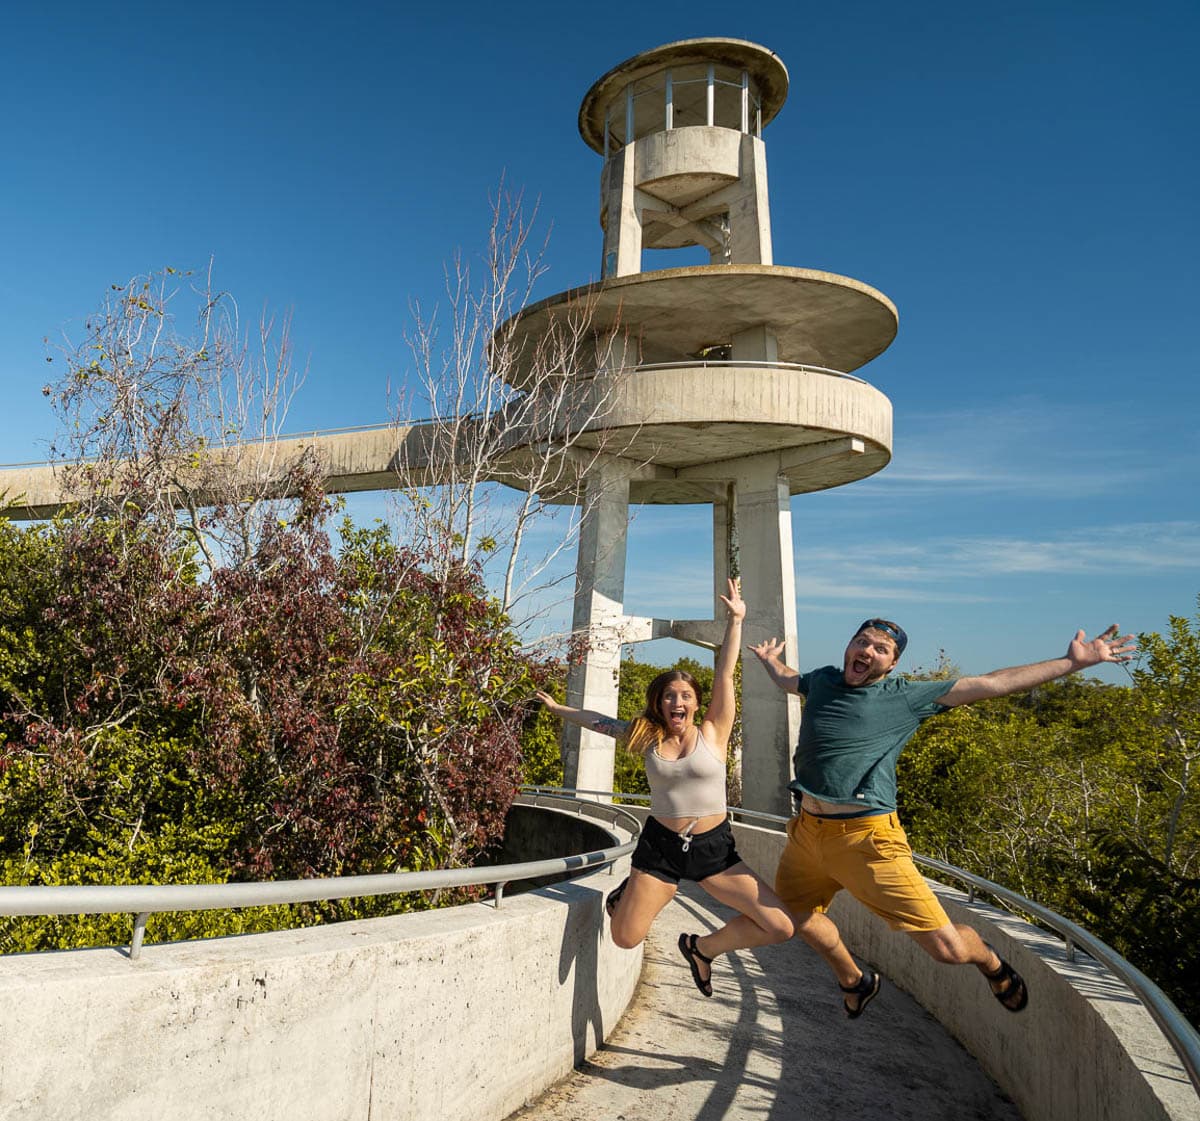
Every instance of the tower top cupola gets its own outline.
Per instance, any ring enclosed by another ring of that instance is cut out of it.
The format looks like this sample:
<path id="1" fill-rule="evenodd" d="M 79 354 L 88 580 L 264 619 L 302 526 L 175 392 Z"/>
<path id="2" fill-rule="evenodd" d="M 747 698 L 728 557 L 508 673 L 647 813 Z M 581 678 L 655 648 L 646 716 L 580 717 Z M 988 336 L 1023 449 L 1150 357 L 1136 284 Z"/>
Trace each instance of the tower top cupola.
<path id="1" fill-rule="evenodd" d="M 724 38 L 700 38 L 674 42 L 637 55 L 614 67 L 593 84 L 581 104 L 578 121 L 579 133 L 589 146 L 606 157 L 633 142 L 650 134 L 688 126 L 718 127 L 760 136 L 762 128 L 779 112 L 788 94 L 788 73 L 782 61 L 769 49 L 744 40 Z"/>

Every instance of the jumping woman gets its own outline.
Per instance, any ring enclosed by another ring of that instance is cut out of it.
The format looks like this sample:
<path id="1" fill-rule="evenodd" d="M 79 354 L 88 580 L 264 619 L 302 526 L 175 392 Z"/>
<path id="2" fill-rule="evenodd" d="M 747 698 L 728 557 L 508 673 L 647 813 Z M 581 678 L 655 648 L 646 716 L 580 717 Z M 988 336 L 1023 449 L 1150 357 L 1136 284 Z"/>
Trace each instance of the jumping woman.
<path id="1" fill-rule="evenodd" d="M 676 893 L 681 880 L 694 880 L 716 899 L 742 913 L 711 934 L 680 933 L 678 945 L 699 991 L 711 997 L 712 959 L 729 951 L 787 941 L 793 934 L 793 922 L 772 889 L 749 868 L 737 854 L 726 804 L 726 754 L 736 710 L 734 676 L 746 606 L 734 581 L 729 580 L 728 595 L 721 598 L 727 609 L 726 631 L 715 664 L 711 701 L 697 724 L 703 698 L 698 684 L 688 672 L 673 669 L 657 676 L 647 688 L 645 712 L 632 722 L 560 704 L 544 692 L 536 695 L 548 710 L 565 720 L 625 742 L 630 751 L 643 756 L 652 798 L 650 812 L 631 860 L 631 874 L 606 900 L 613 940 L 621 948 L 634 948 L 643 941 L 656 917 Z"/>

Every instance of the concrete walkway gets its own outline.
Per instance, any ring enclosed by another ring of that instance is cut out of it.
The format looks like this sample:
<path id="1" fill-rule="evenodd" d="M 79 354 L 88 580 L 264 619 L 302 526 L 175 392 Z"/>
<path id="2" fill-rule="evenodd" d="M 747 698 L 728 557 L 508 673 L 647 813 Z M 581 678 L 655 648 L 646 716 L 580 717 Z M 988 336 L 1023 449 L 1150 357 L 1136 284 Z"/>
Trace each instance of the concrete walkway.
<path id="1" fill-rule="evenodd" d="M 840 1010 L 840 996 L 821 960 L 799 942 L 726 956 L 714 966 L 714 996 L 708 1000 L 697 991 L 676 945 L 679 932 L 713 930 L 729 913 L 694 885 L 687 885 L 659 918 L 647 942 L 640 990 L 606 1046 L 581 1068 L 509 1121 L 846 1121 L 1019 1121 L 1020 1114 L 970 1057 L 917 1003 L 887 982 L 862 1019 L 849 1021 Z M 980 1001 L 989 998 L 980 978 Z"/>

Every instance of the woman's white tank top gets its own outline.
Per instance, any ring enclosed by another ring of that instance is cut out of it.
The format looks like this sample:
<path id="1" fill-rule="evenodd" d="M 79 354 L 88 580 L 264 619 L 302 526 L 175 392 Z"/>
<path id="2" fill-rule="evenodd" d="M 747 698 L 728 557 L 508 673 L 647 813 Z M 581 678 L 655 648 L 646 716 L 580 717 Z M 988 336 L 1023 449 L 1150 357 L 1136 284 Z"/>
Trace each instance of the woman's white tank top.
<path id="1" fill-rule="evenodd" d="M 644 762 L 652 797 L 650 811 L 655 818 L 698 818 L 726 812 L 726 777 L 725 764 L 706 743 L 698 729 L 694 749 L 688 755 L 676 760 L 665 759 L 658 755 L 656 749 L 650 749 L 645 753 Z"/>

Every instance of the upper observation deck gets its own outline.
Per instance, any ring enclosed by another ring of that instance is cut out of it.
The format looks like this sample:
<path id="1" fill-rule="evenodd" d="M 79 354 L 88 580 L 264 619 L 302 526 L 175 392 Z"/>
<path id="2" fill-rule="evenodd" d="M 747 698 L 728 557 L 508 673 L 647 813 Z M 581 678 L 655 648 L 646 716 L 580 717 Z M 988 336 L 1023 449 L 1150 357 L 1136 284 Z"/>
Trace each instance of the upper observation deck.
<path id="1" fill-rule="evenodd" d="M 788 73 L 782 61 L 771 51 L 753 42 L 724 38 L 697 38 L 668 44 L 625 60 L 597 80 L 584 98 L 577 121 L 583 141 L 606 158 L 633 141 L 661 131 L 696 125 L 718 127 L 761 135 L 762 128 L 778 113 L 787 97 Z"/>
<path id="2" fill-rule="evenodd" d="M 713 264 L 771 263 L 762 127 L 778 113 L 788 95 L 787 69 L 772 51 L 744 40 L 707 38 L 672 43 L 627 59 L 597 81 L 585 97 L 578 116 L 582 139 L 603 156 L 600 221 L 605 233 L 602 274 L 606 278 L 640 272 L 642 250 L 705 246 Z"/>

